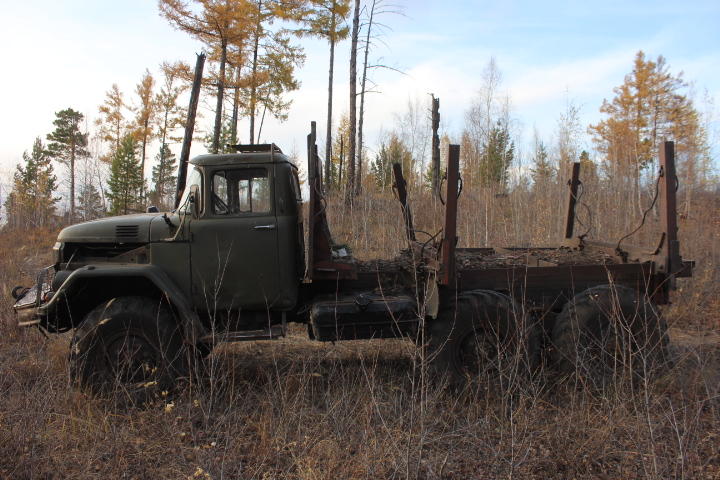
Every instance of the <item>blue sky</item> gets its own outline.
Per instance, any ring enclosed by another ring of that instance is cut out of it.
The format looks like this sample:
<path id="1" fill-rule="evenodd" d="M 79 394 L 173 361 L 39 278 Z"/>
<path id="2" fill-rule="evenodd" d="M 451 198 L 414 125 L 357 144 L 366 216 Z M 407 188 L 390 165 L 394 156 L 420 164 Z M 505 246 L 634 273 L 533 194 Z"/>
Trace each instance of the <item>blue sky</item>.
<path id="1" fill-rule="evenodd" d="M 701 96 L 706 89 L 717 101 L 720 97 L 720 2 L 702 1 L 608 1 L 596 2 L 544 1 L 397 1 L 405 14 L 386 16 L 382 21 L 393 29 L 386 32 L 371 58 L 404 71 L 403 75 L 384 69 L 373 74 L 381 92 L 368 97 L 366 138 L 372 151 L 382 134 L 393 128 L 395 115 L 403 112 L 410 98 L 428 102 L 430 91 L 441 98 L 442 129 L 455 136 L 461 131 L 465 112 L 480 86 L 481 71 L 493 56 L 503 75 L 502 90 L 510 96 L 521 147 L 529 142 L 534 128 L 551 144 L 559 115 L 568 100 L 579 106 L 582 124 L 598 121 L 602 99 L 612 97 L 612 90 L 632 68 L 633 55 L 642 48 L 650 57 L 665 56 L 673 73 L 684 71 L 685 79 L 692 82 L 698 108 L 705 109 Z M 174 30 L 158 15 L 156 2 L 149 0 L 106 1 L 102 0 L 29 0 L 22 2 L 0 0 L 5 21 L 0 36 L 4 60 L 13 66 L 0 77 L 4 113 L 0 118 L 0 182 L 7 184 L 7 176 L 37 135 L 44 137 L 51 129 L 55 111 L 72 106 L 93 120 L 110 84 L 117 83 L 129 98 L 146 67 L 156 73 L 162 60 L 192 60 L 201 46 L 182 33 Z M 291 95 L 294 101 L 288 122 L 267 121 L 262 140 L 275 142 L 287 151 L 301 151 L 311 119 L 325 125 L 328 48 L 321 40 L 303 40 L 307 56 L 306 64 L 298 73 L 303 88 Z M 348 41 L 337 47 L 335 117 L 346 111 Z M 213 117 L 209 105 L 202 110 L 206 118 Z M 202 153 L 202 145 L 195 145 L 192 153 Z"/>

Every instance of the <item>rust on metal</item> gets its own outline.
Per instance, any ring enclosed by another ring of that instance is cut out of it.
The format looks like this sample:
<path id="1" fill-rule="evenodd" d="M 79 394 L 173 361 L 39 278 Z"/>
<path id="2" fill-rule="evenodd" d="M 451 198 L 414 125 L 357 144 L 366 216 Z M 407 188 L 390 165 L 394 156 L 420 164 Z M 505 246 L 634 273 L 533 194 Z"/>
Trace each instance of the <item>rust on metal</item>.
<path id="1" fill-rule="evenodd" d="M 673 274 L 683 269 L 683 265 L 679 250 L 676 193 L 678 185 L 678 179 L 676 175 L 674 141 L 665 141 L 660 150 L 660 180 L 659 187 L 661 196 L 662 208 L 661 216 L 662 228 L 665 237 L 663 244 L 660 249 L 665 259 L 664 269 L 667 274 Z"/>
<path id="2" fill-rule="evenodd" d="M 357 278 L 356 266 L 350 261 L 336 261 L 333 257 L 333 244 L 328 224 L 325 208 L 326 203 L 323 197 L 323 188 L 320 164 L 316 142 L 316 124 L 313 120 L 311 124 L 311 131 L 307 138 L 309 192 L 308 239 L 308 264 L 307 275 L 308 279 L 332 279 Z"/>
<path id="3" fill-rule="evenodd" d="M 407 183 L 402 172 L 402 167 L 400 163 L 393 163 L 394 187 L 396 189 L 401 206 L 405 227 L 407 237 L 409 241 L 416 241 L 416 239 L 411 211 L 407 201 Z"/>
<path id="4" fill-rule="evenodd" d="M 445 220 L 443 235 L 441 258 L 441 263 L 440 284 L 446 286 L 455 287 L 455 264 L 456 262 L 455 253 L 457 241 L 457 212 L 459 169 L 459 159 L 460 145 L 449 145 L 448 156 Z"/>
<path id="5" fill-rule="evenodd" d="M 565 239 L 569 239 L 573 237 L 575 218 L 575 210 L 577 201 L 578 187 L 580 183 L 579 179 L 580 169 L 580 162 L 574 162 L 572 169 L 572 177 L 569 183 L 570 191 L 569 195 L 566 219 Z"/>

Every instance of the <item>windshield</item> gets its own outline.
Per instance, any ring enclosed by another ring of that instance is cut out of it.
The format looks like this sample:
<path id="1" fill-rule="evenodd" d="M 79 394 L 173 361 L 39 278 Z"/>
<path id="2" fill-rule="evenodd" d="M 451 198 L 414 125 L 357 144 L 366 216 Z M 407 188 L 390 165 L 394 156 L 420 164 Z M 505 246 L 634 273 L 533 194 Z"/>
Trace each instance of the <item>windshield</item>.
<path id="1" fill-rule="evenodd" d="M 185 213 L 188 211 L 189 205 L 187 201 L 191 188 L 194 184 L 198 186 L 198 198 L 195 200 L 198 201 L 202 198 L 202 175 L 198 169 L 194 168 L 189 174 L 186 182 L 186 186 L 180 201 L 178 211 L 181 213 Z"/>

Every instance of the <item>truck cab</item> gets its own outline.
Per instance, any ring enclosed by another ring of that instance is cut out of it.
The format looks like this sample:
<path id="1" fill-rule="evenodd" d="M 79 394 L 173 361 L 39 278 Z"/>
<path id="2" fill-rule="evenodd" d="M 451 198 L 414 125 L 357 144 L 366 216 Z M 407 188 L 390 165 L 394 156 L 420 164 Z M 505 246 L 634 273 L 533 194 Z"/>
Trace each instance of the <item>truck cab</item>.
<path id="1" fill-rule="evenodd" d="M 191 161 L 186 191 L 192 191 L 198 201 L 193 204 L 192 214 L 188 220 L 186 236 L 190 246 L 189 264 L 192 304 L 204 307 L 210 317 L 247 311 L 288 311 L 295 307 L 298 297 L 298 288 L 304 274 L 304 256 L 302 222 L 302 200 L 296 167 L 274 144 L 242 147 L 240 153 L 220 155 L 202 155 Z M 158 224 L 157 228 L 162 230 L 164 226 Z"/>
<path id="2" fill-rule="evenodd" d="M 305 272 L 301 193 L 297 168 L 275 144 L 236 146 L 238 153 L 198 156 L 190 161 L 186 187 L 174 212 L 118 216 L 69 226 L 60 232 L 56 246 L 56 263 L 41 272 L 35 287 L 18 291 L 15 309 L 22 325 L 39 325 L 50 331 L 64 331 L 79 326 L 91 310 L 109 299 L 121 296 L 165 296 L 174 309 L 186 317 L 200 336 L 212 330 L 245 330 L 267 325 L 269 311 L 272 323 L 297 306 L 299 288 Z"/>

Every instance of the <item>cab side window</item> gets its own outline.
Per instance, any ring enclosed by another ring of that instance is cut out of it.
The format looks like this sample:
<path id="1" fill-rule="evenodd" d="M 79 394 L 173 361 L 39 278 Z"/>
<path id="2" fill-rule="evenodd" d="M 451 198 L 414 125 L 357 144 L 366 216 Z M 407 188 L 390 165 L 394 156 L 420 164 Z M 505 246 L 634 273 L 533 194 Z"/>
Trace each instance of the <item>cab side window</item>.
<path id="1" fill-rule="evenodd" d="M 214 172 L 212 183 L 212 206 L 214 215 L 234 215 L 268 213 L 271 211 L 271 199 L 270 184 L 267 170 L 262 168 L 255 169 L 243 169 Z"/>

